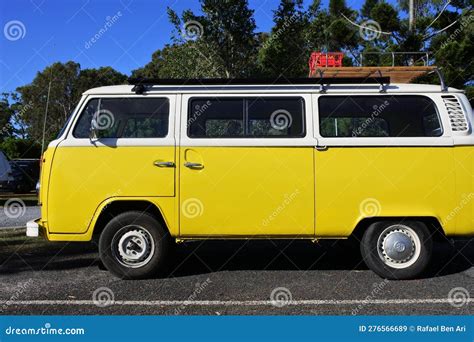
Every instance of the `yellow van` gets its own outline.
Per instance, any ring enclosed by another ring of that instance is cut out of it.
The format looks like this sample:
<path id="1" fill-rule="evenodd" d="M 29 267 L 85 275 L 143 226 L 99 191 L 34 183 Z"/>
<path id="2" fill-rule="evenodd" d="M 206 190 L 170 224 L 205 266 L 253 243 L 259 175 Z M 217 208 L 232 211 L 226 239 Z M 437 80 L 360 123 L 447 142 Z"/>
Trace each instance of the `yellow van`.
<path id="1" fill-rule="evenodd" d="M 40 189 L 41 218 L 27 223 L 27 236 L 43 234 L 51 241 L 88 241 L 98 236 L 100 256 L 106 268 L 119 277 L 131 279 L 149 277 L 163 270 L 172 244 L 177 241 L 205 239 L 355 239 L 360 242 L 362 255 L 367 265 L 380 276 L 392 279 L 406 279 L 420 276 L 430 261 L 433 240 L 449 237 L 474 235 L 474 141 L 472 108 L 462 91 L 433 85 L 388 84 L 376 79 L 331 81 L 330 86 L 322 79 L 302 79 L 271 84 L 240 80 L 189 80 L 182 84 L 177 81 L 159 80 L 128 85 L 102 87 L 87 91 L 57 139 L 50 143 L 42 158 Z"/>

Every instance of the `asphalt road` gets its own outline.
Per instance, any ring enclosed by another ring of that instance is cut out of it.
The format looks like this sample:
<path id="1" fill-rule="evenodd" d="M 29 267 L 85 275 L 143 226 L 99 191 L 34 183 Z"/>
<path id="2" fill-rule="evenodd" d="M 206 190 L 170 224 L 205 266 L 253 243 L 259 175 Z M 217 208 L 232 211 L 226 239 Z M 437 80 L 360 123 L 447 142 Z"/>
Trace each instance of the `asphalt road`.
<path id="1" fill-rule="evenodd" d="M 215 315 L 236 314 L 269 314 L 352 315 L 394 314 L 473 315 L 474 273 L 474 240 L 460 241 L 453 245 L 445 244 L 436 246 L 432 269 L 425 279 L 407 281 L 385 281 L 367 269 L 361 261 L 357 250 L 345 241 L 326 241 L 320 244 L 302 241 L 206 242 L 187 243 L 178 246 L 167 276 L 156 279 L 133 281 L 120 280 L 100 268 L 94 243 L 51 243 L 36 239 L 25 239 L 23 230 L 0 230 L 0 309 L 2 314 L 134 314 L 184 315 L 193 314 Z"/>

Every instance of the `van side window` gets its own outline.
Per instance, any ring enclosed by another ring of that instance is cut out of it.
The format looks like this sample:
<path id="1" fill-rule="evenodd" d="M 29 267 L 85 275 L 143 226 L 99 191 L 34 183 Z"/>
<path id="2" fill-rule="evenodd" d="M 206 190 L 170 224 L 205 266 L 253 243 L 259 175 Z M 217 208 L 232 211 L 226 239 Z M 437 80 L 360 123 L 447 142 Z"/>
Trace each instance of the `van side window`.
<path id="1" fill-rule="evenodd" d="M 300 137 L 305 136 L 304 117 L 304 100 L 299 97 L 257 97 L 236 98 L 194 98 L 189 101 L 189 105 L 187 125 L 188 136 L 192 138 L 225 138 Z"/>
<path id="2" fill-rule="evenodd" d="M 167 136 L 168 132 L 169 110 L 169 101 L 165 98 L 103 98 L 90 100 L 80 117 L 73 132 L 74 138 L 89 138 L 93 120 L 99 138 L 158 138 Z"/>
<path id="3" fill-rule="evenodd" d="M 187 121 L 189 137 L 238 137 L 244 135 L 243 113 L 244 103 L 243 99 L 235 98 L 200 98 L 190 100 L 189 116 Z"/>
<path id="4" fill-rule="evenodd" d="M 398 95 L 393 96 L 323 96 L 319 98 L 319 116 L 320 134 L 324 137 L 432 137 L 441 136 L 443 132 L 436 106 L 431 99 L 424 96 Z"/>

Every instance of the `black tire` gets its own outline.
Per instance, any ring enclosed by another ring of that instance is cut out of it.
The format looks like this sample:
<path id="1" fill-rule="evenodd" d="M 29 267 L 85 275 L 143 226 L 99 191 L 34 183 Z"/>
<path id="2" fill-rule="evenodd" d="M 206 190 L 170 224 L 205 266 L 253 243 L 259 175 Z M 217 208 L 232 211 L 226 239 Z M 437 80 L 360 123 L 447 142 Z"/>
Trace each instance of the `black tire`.
<path id="1" fill-rule="evenodd" d="M 115 217 L 106 225 L 99 238 L 99 253 L 102 263 L 111 273 L 120 278 L 125 279 L 142 279 L 157 276 L 165 270 L 167 257 L 170 251 L 172 243 L 169 233 L 153 215 L 147 213 L 135 211 L 129 211 L 121 214 Z M 133 258 L 137 258 L 137 255 L 142 257 L 134 261 Z"/>
<path id="2" fill-rule="evenodd" d="M 399 280 L 404 279 L 412 279 L 420 277 L 427 269 L 431 258 L 433 241 L 430 232 L 424 223 L 416 221 L 404 221 L 400 222 L 388 221 L 382 221 L 371 224 L 365 232 L 360 245 L 362 257 L 368 267 L 382 278 Z M 397 236 L 407 240 L 410 243 L 392 244 L 389 243 L 397 241 Z M 399 235 L 392 235 L 392 241 L 387 238 L 389 235 L 395 233 Z"/>

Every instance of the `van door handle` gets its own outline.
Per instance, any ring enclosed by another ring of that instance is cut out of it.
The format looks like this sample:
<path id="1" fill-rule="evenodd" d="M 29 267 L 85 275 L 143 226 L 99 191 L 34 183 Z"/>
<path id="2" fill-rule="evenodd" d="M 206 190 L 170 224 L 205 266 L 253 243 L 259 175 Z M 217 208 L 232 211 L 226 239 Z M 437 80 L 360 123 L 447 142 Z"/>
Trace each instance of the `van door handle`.
<path id="1" fill-rule="evenodd" d="M 155 161 L 153 164 L 158 167 L 174 167 L 175 165 L 175 163 L 173 162 L 165 162 Z"/>
<path id="2" fill-rule="evenodd" d="M 199 163 L 185 162 L 184 166 L 189 168 L 192 169 L 202 169 L 204 166 L 203 165 Z"/>

